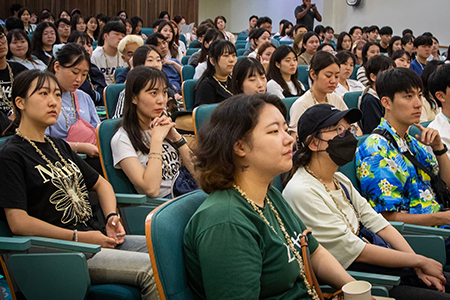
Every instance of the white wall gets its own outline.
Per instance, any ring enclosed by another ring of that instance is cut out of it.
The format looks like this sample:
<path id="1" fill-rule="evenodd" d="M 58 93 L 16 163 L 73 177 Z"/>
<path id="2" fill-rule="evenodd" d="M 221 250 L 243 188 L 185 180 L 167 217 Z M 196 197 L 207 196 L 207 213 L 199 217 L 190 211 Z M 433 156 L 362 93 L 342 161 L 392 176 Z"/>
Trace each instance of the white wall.
<path id="1" fill-rule="evenodd" d="M 323 25 L 332 25 L 336 33 L 344 30 L 348 31 L 353 25 L 363 26 L 376 24 L 380 27 L 388 25 L 394 29 L 394 35 L 401 35 L 402 29 L 411 28 L 416 36 L 426 31 L 432 32 L 438 39 L 441 45 L 450 45 L 450 34 L 446 33 L 450 25 L 450 19 L 448 15 L 450 8 L 450 0 L 362 0 L 358 7 L 351 7 L 347 5 L 345 0 L 312 0 L 316 4 L 323 17 Z M 234 32 L 239 32 L 248 27 L 248 19 L 250 15 L 267 16 L 272 17 L 274 33 L 278 31 L 278 23 L 281 19 L 286 18 L 295 24 L 294 11 L 296 6 L 302 3 L 302 0 L 199 0 L 199 21 L 209 18 L 213 19 L 218 15 L 224 15 L 227 19 L 227 30 Z"/>
<path id="2" fill-rule="evenodd" d="M 273 33 L 278 32 L 278 22 L 283 19 L 288 19 L 295 25 L 294 11 L 297 6 L 302 4 L 302 0 L 199 0 L 199 22 L 208 18 L 214 19 L 217 15 L 223 15 L 227 20 L 227 30 L 236 33 L 248 28 L 248 19 L 251 15 L 264 16 L 269 16 L 272 20 L 273 24 Z M 321 13 L 323 10 L 323 0 L 312 1 L 316 4 Z M 339 2 L 344 0 L 335 0 Z M 314 25 L 318 24 L 316 21 Z"/>
<path id="3" fill-rule="evenodd" d="M 438 38 L 440 45 L 444 45 L 448 46 L 450 42 L 450 36 L 447 31 L 450 26 L 450 19 L 448 15 L 450 4 L 450 0 L 430 0 L 426 1 L 420 0 L 362 0 L 360 5 L 356 7 L 348 6 L 344 0 L 324 0 L 323 22 L 334 27 L 336 34 L 344 30 L 348 31 L 354 25 L 364 26 L 377 25 L 380 27 L 385 26 L 391 26 L 394 31 L 394 35 L 401 35 L 403 29 L 408 28 L 412 29 L 416 37 L 426 31 L 430 31 Z"/>

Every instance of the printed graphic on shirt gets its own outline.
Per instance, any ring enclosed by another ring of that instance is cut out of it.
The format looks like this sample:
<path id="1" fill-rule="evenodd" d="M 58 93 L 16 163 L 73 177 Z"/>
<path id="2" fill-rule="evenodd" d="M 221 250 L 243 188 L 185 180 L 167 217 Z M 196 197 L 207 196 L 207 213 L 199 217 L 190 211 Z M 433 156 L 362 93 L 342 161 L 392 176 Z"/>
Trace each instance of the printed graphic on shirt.
<path id="1" fill-rule="evenodd" d="M 290 237 L 293 244 L 297 249 L 299 251 L 300 248 L 301 250 L 301 233 L 298 233 L 294 231 L 294 235 L 297 237 L 295 238 Z M 284 243 L 284 245 L 285 245 L 288 257 L 288 263 L 290 263 L 296 260 L 295 254 L 292 251 L 287 243 Z"/>
<path id="2" fill-rule="evenodd" d="M 168 144 L 164 142 L 162 145 L 163 149 L 162 153 L 163 155 L 163 165 L 162 180 L 172 180 L 177 173 L 178 173 L 181 166 L 180 164 L 179 153 L 172 147 Z"/>
<path id="3" fill-rule="evenodd" d="M 11 98 L 11 82 L 9 81 L 3 81 L 1 82 L 0 83 L 0 88 L 2 88 L 3 92 L 4 93 L 0 92 L 0 110 L 2 111 L 8 116 L 12 113 L 12 109 L 10 100 Z M 7 97 L 6 102 L 3 98 L 3 94 Z"/>
<path id="4" fill-rule="evenodd" d="M 52 168 L 48 165 L 44 166 L 40 165 L 35 166 L 43 180 L 44 184 L 50 181 L 57 190 L 53 193 L 49 199 L 49 202 L 55 206 L 56 211 L 64 212 L 60 223 L 67 224 L 71 223 L 75 226 L 79 223 L 85 224 L 92 216 L 92 210 L 88 198 L 88 191 L 79 168 L 73 161 L 67 160 L 70 165 L 72 170 L 68 169 L 65 165 L 60 162 L 56 162 L 54 165 L 56 170 Z"/>

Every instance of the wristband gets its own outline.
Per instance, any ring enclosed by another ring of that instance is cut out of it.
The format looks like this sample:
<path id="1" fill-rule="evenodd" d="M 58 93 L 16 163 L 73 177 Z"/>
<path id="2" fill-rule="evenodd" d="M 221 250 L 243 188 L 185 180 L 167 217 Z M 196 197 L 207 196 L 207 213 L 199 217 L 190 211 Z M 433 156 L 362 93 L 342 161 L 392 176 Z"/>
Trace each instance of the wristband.
<path id="1" fill-rule="evenodd" d="M 438 151 L 433 150 L 434 155 L 436 156 L 440 156 L 444 154 L 448 151 L 448 149 L 445 143 L 444 145 L 443 143 L 444 147 L 442 150 L 438 150 Z"/>
<path id="2" fill-rule="evenodd" d="M 180 148 L 187 143 L 187 142 L 184 136 L 182 136 L 181 139 L 173 143 L 176 148 L 178 149 Z"/>
<path id="3" fill-rule="evenodd" d="M 76 228 L 73 232 L 73 238 L 71 239 L 75 242 L 78 242 L 78 232 Z"/>
<path id="4" fill-rule="evenodd" d="M 112 213 L 110 213 L 106 218 L 106 219 L 105 223 L 108 224 L 108 220 L 113 216 L 118 216 L 119 219 L 120 217 L 120 215 L 114 212 Z M 115 225 L 114 223 L 113 225 Z"/>

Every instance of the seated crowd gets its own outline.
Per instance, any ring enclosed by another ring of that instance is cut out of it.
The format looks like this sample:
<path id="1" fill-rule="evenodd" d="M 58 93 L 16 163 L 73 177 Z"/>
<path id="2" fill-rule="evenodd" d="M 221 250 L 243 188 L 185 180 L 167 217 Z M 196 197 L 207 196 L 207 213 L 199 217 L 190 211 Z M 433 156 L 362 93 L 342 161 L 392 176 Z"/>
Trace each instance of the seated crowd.
<path id="1" fill-rule="evenodd" d="M 101 245 L 103 250 L 87 261 L 92 283 L 126 284 L 140 287 L 142 299 L 160 299 L 144 236 L 126 235 L 116 210 L 117 203 L 112 185 L 104 177 L 96 133 L 106 101 L 104 91 L 110 86 L 124 85 L 112 107 L 111 119 L 119 119 L 111 143 L 113 167 L 122 172 L 139 195 L 170 199 L 175 198 L 174 187 L 182 176 L 196 179 L 189 191 L 201 189 L 209 195 L 192 216 L 185 230 L 183 248 L 187 278 L 195 299 L 322 299 L 322 293 L 306 273 L 309 259 L 319 282 L 340 290 L 346 283 L 356 280 L 345 271 L 350 270 L 400 276 L 400 284 L 388 290 L 394 299 L 450 299 L 450 278 L 439 262 L 416 253 L 389 221 L 426 226 L 450 226 L 450 151 L 450 63 L 440 52 L 438 39 L 428 32 L 416 37 L 408 28 L 398 37 L 389 26 L 353 27 L 336 35 L 332 27 L 319 25 L 314 29 L 284 20 L 279 23 L 279 32 L 272 36 L 272 20 L 268 17 L 250 16 L 249 28 L 236 35 L 226 30 L 227 20 L 223 15 L 203 21 L 191 33 L 182 33 L 180 26 L 187 23 L 184 17 L 162 12 L 152 26 L 153 34 L 143 34 L 144 22 L 138 15 L 129 19 L 125 10 L 110 18 L 102 14 L 85 17 L 79 9 L 61 11 L 57 18 L 46 9 L 33 24 L 30 9 L 14 7 L 15 16 L 10 16 L 0 28 L 0 129 L 5 140 L 0 149 L 0 193 L 1 221 L 6 222 L 15 235 L 39 236 Z M 192 107 L 217 104 L 208 121 L 196 134 L 194 143 L 188 141 L 176 118 L 193 115 L 182 106 L 187 97 L 184 85 L 189 79 L 192 84 Z M 355 164 L 357 187 L 339 168 L 351 163 Z M 300 240 L 307 235 L 310 257 L 302 252 Z M 282 178 L 282 187 L 276 188 L 271 184 L 275 178 Z M 99 211 L 93 209 L 91 197 L 98 201 Z M 190 68 L 192 76 L 187 79 L 183 68 Z M 419 134 L 410 134 L 414 127 Z M 96 214 L 104 215 L 98 222 Z"/>

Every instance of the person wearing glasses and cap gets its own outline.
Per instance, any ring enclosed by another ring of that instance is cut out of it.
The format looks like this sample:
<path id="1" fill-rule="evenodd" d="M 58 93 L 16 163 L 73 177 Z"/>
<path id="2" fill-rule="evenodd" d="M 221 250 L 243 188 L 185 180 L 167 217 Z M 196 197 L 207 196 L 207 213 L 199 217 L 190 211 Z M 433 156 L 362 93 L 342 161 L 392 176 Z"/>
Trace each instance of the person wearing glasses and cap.
<path id="1" fill-rule="evenodd" d="M 390 296 L 396 299 L 412 299 L 411 295 L 420 293 L 420 299 L 446 299 L 450 296 L 444 293 L 446 280 L 442 274 L 442 265 L 436 261 L 416 254 L 399 232 L 386 221 L 381 215 L 376 213 L 369 204 L 358 192 L 347 177 L 338 171 L 338 167 L 344 165 L 353 160 L 357 146 L 356 129 L 352 124 L 360 120 L 362 116 L 361 110 L 353 109 L 341 111 L 330 104 L 318 104 L 306 110 L 299 120 L 297 130 L 298 134 L 297 143 L 298 149 L 293 158 L 292 177 L 283 192 L 283 196 L 307 227 L 311 229 L 317 239 L 341 264 L 345 269 L 374 272 L 401 276 L 402 280 L 401 285 L 390 290 Z M 381 237 L 392 247 L 391 249 L 368 243 L 364 239 L 367 229 Z M 426 286 L 436 287 L 438 291 L 432 290 Z"/>

